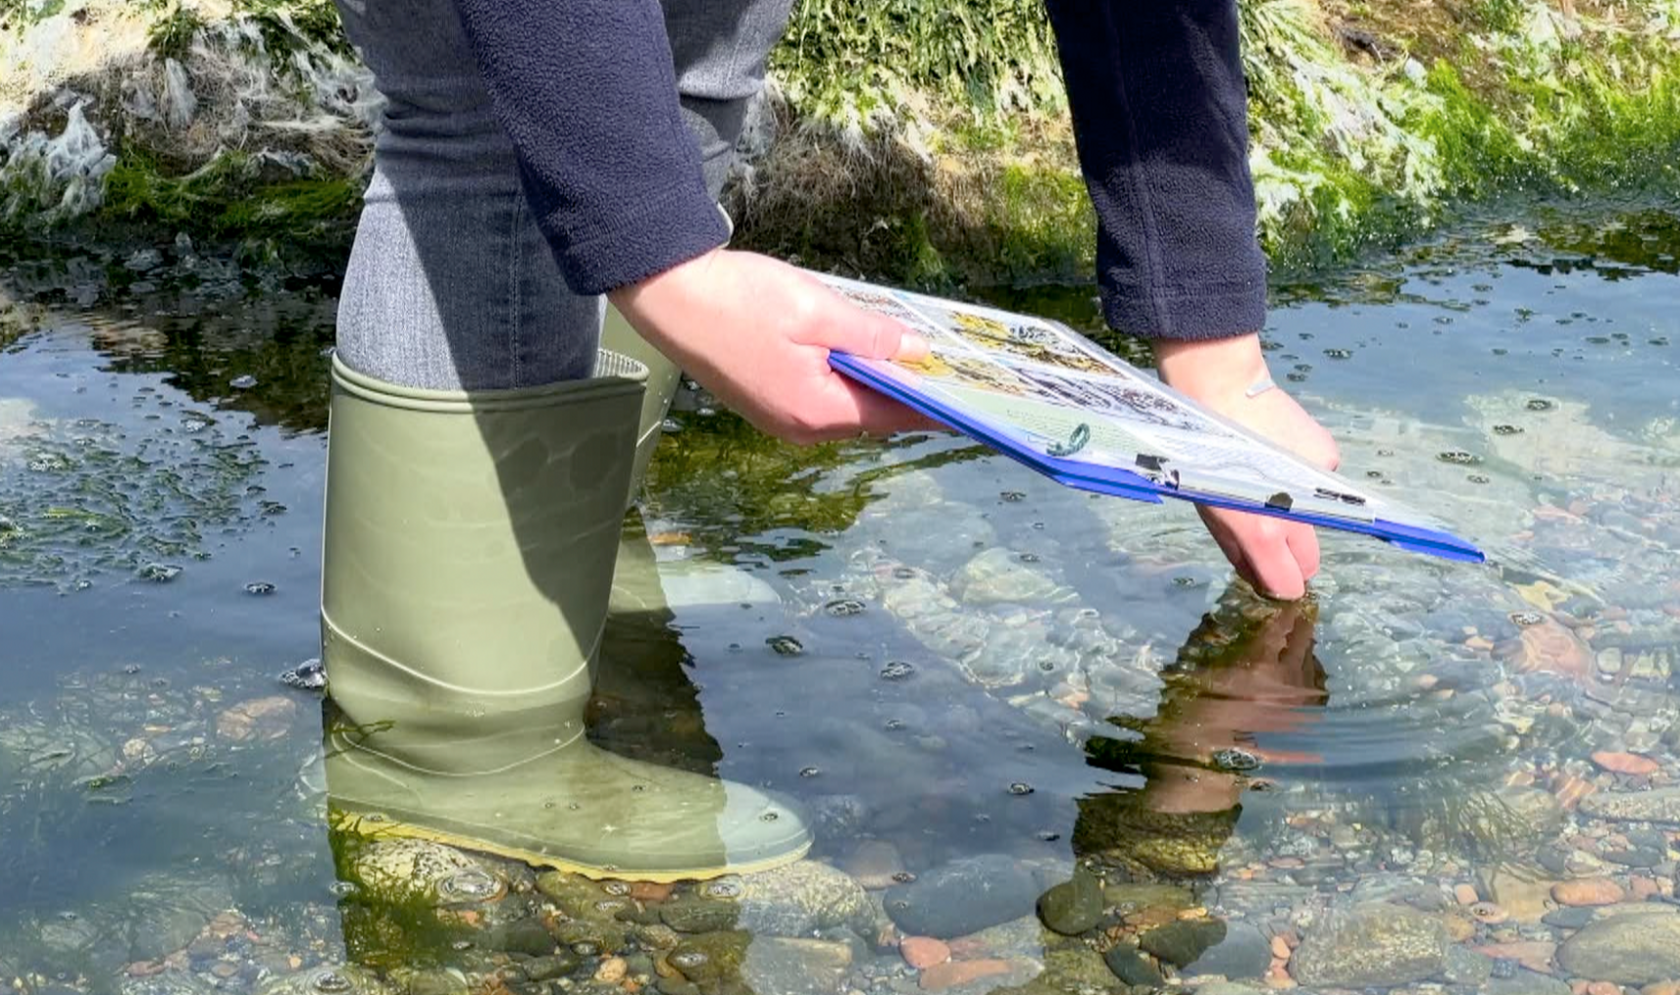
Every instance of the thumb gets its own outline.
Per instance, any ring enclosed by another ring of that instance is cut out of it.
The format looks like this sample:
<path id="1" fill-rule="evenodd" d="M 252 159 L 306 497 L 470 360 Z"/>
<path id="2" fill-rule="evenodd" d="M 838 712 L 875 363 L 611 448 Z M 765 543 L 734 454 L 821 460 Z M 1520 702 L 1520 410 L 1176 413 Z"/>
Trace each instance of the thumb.
<path id="1" fill-rule="evenodd" d="M 927 341 L 900 322 L 887 316 L 848 304 L 842 309 L 838 309 L 831 321 L 826 323 L 812 344 L 867 359 L 899 360 L 912 362 L 925 358 L 930 351 Z"/>

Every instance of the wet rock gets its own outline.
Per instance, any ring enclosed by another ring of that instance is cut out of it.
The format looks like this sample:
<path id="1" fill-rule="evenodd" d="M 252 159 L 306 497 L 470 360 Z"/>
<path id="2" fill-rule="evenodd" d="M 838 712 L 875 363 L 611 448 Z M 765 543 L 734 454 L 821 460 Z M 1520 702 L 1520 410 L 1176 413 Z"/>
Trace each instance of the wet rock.
<path id="1" fill-rule="evenodd" d="M 1515 643 L 1502 647 L 1501 653 L 1513 666 L 1522 671 L 1554 674 L 1584 683 L 1590 680 L 1596 667 L 1596 662 L 1590 649 L 1575 633 L 1555 620 L 1542 616 L 1532 624 L 1526 625 Z"/>
<path id="2" fill-rule="evenodd" d="M 488 862 L 481 862 L 454 848 L 426 841 L 406 839 L 383 839 L 370 842 L 356 850 L 351 861 L 348 877 L 376 901 L 391 904 L 403 904 L 418 901 L 439 903 L 444 900 L 440 890 L 448 891 L 447 882 L 464 875 L 475 879 L 481 875 L 490 875 L 492 881 L 500 880 Z"/>
<path id="3" fill-rule="evenodd" d="M 861 843 L 839 866 L 867 890 L 884 890 L 893 886 L 896 882 L 896 877 L 905 870 L 898 850 L 892 843 L 882 840 L 866 840 Z"/>
<path id="4" fill-rule="evenodd" d="M 288 697 L 272 696 L 241 703 L 226 710 L 217 717 L 216 726 L 217 734 L 224 739 L 236 742 L 255 740 L 276 740 L 286 735 L 300 712 L 296 701 Z"/>
<path id="5" fill-rule="evenodd" d="M 1044 953 L 1042 979 L 1058 991 L 1069 992 L 1105 990 L 1112 986 L 1113 976 L 1101 955 L 1086 946 L 1068 946 L 1050 950 Z"/>
<path id="6" fill-rule="evenodd" d="M 1463 947 L 1455 945 L 1449 948 L 1446 963 L 1441 973 L 1441 978 L 1449 984 L 1476 987 L 1490 979 L 1493 964 L 1490 959 Z"/>
<path id="7" fill-rule="evenodd" d="M 1596 910 L 1590 907 L 1567 907 L 1558 909 L 1543 916 L 1541 920 L 1544 924 L 1563 929 L 1573 930 L 1582 928 L 1596 918 Z"/>
<path id="8" fill-rule="evenodd" d="M 184 949 L 217 915 L 233 905 L 231 883 L 219 875 L 199 873 L 159 873 L 146 875 L 128 887 L 129 912 L 125 926 L 129 939 L 129 958 L 138 961 L 151 961 Z"/>
<path id="9" fill-rule="evenodd" d="M 1596 793 L 1582 800 L 1579 806 L 1580 812 L 1588 816 L 1616 821 L 1632 821 L 1668 824 L 1680 824 L 1680 787 L 1669 787 L 1629 793 Z"/>
<path id="10" fill-rule="evenodd" d="M 1004 603 L 1037 603 L 1049 599 L 1061 590 L 1054 580 L 1021 560 L 1020 554 L 1001 547 L 994 547 L 981 552 L 956 572 L 950 583 L 951 593 L 964 604 L 980 606 Z"/>
<path id="11" fill-rule="evenodd" d="M 415 971 L 402 978 L 400 984 L 406 995 L 467 995 L 469 988 L 467 977 L 458 969 L 437 968 Z"/>
<path id="12" fill-rule="evenodd" d="M 832 866 L 807 859 L 775 870 L 741 877 L 739 927 L 757 936 L 802 937 L 822 929 L 844 927 L 865 930 L 871 919 L 871 905 L 867 894 L 855 880 Z"/>
<path id="13" fill-rule="evenodd" d="M 920 987 L 925 991 L 941 991 L 958 986 L 970 984 L 984 979 L 1009 974 L 1016 966 L 1007 961 L 995 959 L 977 959 L 973 960 L 947 962 L 924 971 L 920 979 Z"/>
<path id="14" fill-rule="evenodd" d="M 911 936 L 900 941 L 899 950 L 906 963 L 919 971 L 951 959 L 951 950 L 949 945 L 940 940 L 929 937 Z"/>
<path id="15" fill-rule="evenodd" d="M 1197 919 L 1177 920 L 1142 934 L 1140 938 L 1140 947 L 1164 963 L 1180 967 L 1197 963 L 1205 951 L 1224 939 L 1226 934 L 1226 924 L 1218 919 L 1199 918 Z"/>
<path id="16" fill-rule="evenodd" d="M 1561 882 L 1552 888 L 1552 897 L 1561 905 L 1578 907 L 1614 905 L 1625 897 L 1625 891 L 1615 882 L 1606 878 L 1585 878 L 1576 880 Z"/>
<path id="17" fill-rule="evenodd" d="M 738 979 L 753 939 L 752 934 L 742 931 L 727 931 L 700 935 L 687 938 L 667 955 L 667 962 L 679 971 L 687 981 L 707 987 Z"/>
<path id="18" fill-rule="evenodd" d="M 216 985 L 183 968 L 173 968 L 150 976 L 124 978 L 117 990 L 121 995 L 211 995 L 218 990 Z M 263 995 L 301 995 L 291 990 L 280 990 L 270 987 L 263 990 Z M 58 989 L 67 994 L 77 991 L 71 988 Z"/>
<path id="19" fill-rule="evenodd" d="M 842 982 L 852 962 L 853 952 L 849 945 L 829 940 L 759 937 L 749 946 L 741 975 L 752 991 L 783 993 L 787 995 L 831 995 L 842 990 Z"/>
<path id="20" fill-rule="evenodd" d="M 556 949 L 556 940 L 538 921 L 526 919 L 500 925 L 491 930 L 485 938 L 484 946 L 492 950 L 523 954 L 532 957 L 543 957 L 554 953 Z"/>
<path id="21" fill-rule="evenodd" d="M 1590 924 L 1564 942 L 1557 954 L 1558 964 L 1573 976 L 1630 985 L 1641 985 L 1680 977 L 1680 915 L 1627 914 L 1609 917 Z"/>
<path id="22" fill-rule="evenodd" d="M 945 939 L 961 936 L 1015 919 L 1034 908 L 1039 892 L 1032 874 L 1009 856 L 987 855 L 952 862 L 926 873 L 913 882 L 890 889 L 885 895 L 885 908 L 892 921 L 906 933 Z"/>
<path id="23" fill-rule="evenodd" d="M 1506 865 L 1487 870 L 1483 876 L 1483 893 L 1488 895 L 1515 921 L 1525 923 L 1537 923 L 1552 910 L 1551 889 L 1560 882 L 1539 868 Z"/>
<path id="24" fill-rule="evenodd" d="M 733 929 L 740 917 L 740 908 L 733 902 L 692 896 L 661 905 L 658 911 L 661 921 L 674 930 L 685 933 L 702 933 Z"/>
<path id="25" fill-rule="evenodd" d="M 1037 909 L 1041 921 L 1051 929 L 1064 935 L 1073 936 L 1085 933 L 1096 926 L 1102 915 L 1104 907 L 1101 883 L 1088 872 L 1076 871 L 1070 880 L 1052 887 L 1039 898 Z"/>
<path id="26" fill-rule="evenodd" d="M 1290 975 L 1303 986 L 1347 988 L 1390 987 L 1426 980 L 1445 970 L 1450 940 L 1440 919 L 1403 906 L 1375 903 L 1332 914 L 1307 934 L 1290 959 Z"/>
<path id="27" fill-rule="evenodd" d="M 1270 966 L 1272 951 L 1271 943 L 1257 926 L 1242 922 L 1227 923 L 1224 938 L 1213 944 L 1187 965 L 1184 974 L 1217 975 L 1232 980 L 1258 979 L 1264 976 Z"/>
<path id="28" fill-rule="evenodd" d="M 1481 995 L 1571 995 L 1570 985 L 1560 979 L 1525 969 L 1518 969 L 1508 977 L 1493 976 L 1480 987 Z"/>
<path id="29" fill-rule="evenodd" d="M 1627 752 L 1615 751 L 1597 751 L 1590 756 L 1595 765 L 1602 769 L 1613 773 L 1637 776 L 1648 776 L 1660 770 L 1660 764 L 1649 757 Z"/>
<path id="30" fill-rule="evenodd" d="M 258 988 L 259 995 L 384 995 L 391 989 L 370 971 L 355 965 L 335 965 L 320 967 L 274 978 Z M 165 989 L 173 995 L 174 989 Z M 192 989 L 180 989 L 188 993 Z"/>
<path id="31" fill-rule="evenodd" d="M 523 963 L 527 978 L 533 981 L 543 981 L 561 977 L 575 971 L 581 962 L 581 958 L 569 949 L 562 949 L 552 954 L 533 958 Z"/>
<path id="32" fill-rule="evenodd" d="M 1105 962 L 1111 973 L 1125 984 L 1135 986 L 1158 986 L 1164 983 L 1164 978 L 1159 968 L 1136 948 L 1122 945 L 1111 949 L 1104 957 Z"/>

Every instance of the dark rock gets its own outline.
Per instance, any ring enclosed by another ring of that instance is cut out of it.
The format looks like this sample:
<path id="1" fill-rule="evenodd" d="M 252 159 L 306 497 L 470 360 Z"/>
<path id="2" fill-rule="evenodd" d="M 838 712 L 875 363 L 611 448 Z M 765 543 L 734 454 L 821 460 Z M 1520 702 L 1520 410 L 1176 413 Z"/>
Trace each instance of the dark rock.
<path id="1" fill-rule="evenodd" d="M 1264 977 L 1270 966 L 1272 954 L 1268 938 L 1256 927 L 1247 922 L 1227 923 L 1224 937 L 1206 950 L 1187 966 L 1186 974 L 1219 975 L 1234 981 Z"/>
<path id="2" fill-rule="evenodd" d="M 1602 854 L 1602 858 L 1609 862 L 1632 868 L 1651 868 L 1662 862 L 1666 854 L 1659 850 L 1636 847 L 1630 849 L 1610 851 Z"/>
<path id="3" fill-rule="evenodd" d="M 1579 929 L 1584 927 L 1595 919 L 1597 910 L 1592 907 L 1561 907 L 1545 915 L 1541 920 L 1544 924 L 1563 929 Z"/>
<path id="4" fill-rule="evenodd" d="M 502 925 L 490 930 L 484 944 L 490 949 L 512 953 L 519 953 L 534 957 L 542 957 L 553 953 L 556 948 L 556 940 L 538 921 L 526 919 Z"/>
<path id="5" fill-rule="evenodd" d="M 704 933 L 732 929 L 739 918 L 740 910 L 736 903 L 698 898 L 686 898 L 659 906 L 658 915 L 664 924 L 680 932 L 689 933 Z"/>
<path id="6" fill-rule="evenodd" d="M 1158 967 L 1137 949 L 1125 946 L 1117 946 L 1108 952 L 1104 959 L 1111 972 L 1125 984 L 1136 986 L 1158 986 L 1164 983 L 1164 978 Z"/>
<path id="7" fill-rule="evenodd" d="M 924 874 L 913 882 L 890 889 L 885 893 L 885 908 L 892 921 L 907 933 L 945 939 L 961 936 L 1020 917 L 1033 909 L 1039 893 L 1032 874 L 1011 858 L 1000 855 L 985 855 L 951 862 Z"/>
<path id="8" fill-rule="evenodd" d="M 1440 977 L 1449 984 L 1473 987 L 1479 986 L 1491 978 L 1493 971 L 1493 963 L 1491 959 L 1464 947 L 1455 945 L 1449 949 L 1445 964 Z"/>
<path id="9" fill-rule="evenodd" d="M 1205 951 L 1222 941 L 1226 935 L 1226 924 L 1218 919 L 1203 918 L 1175 921 L 1144 933 L 1140 938 L 1140 947 L 1161 961 L 1179 967 L 1196 963 Z"/>
<path id="10" fill-rule="evenodd" d="M 738 980 L 753 935 L 744 931 L 731 931 L 705 934 L 686 938 L 667 957 L 668 963 L 675 968 L 689 981 L 704 987 L 708 987 Z"/>
<path id="11" fill-rule="evenodd" d="M 1053 886 L 1039 898 L 1037 909 L 1041 922 L 1056 932 L 1070 936 L 1080 935 L 1095 927 L 1101 918 L 1104 907 L 1102 888 L 1097 879 L 1086 871 L 1076 871 L 1070 880 Z"/>
<path id="12" fill-rule="evenodd" d="M 570 950 L 562 950 L 552 955 L 536 957 L 528 961 L 523 965 L 527 976 L 530 980 L 539 981 L 549 980 L 569 974 L 579 966 L 581 959 Z"/>

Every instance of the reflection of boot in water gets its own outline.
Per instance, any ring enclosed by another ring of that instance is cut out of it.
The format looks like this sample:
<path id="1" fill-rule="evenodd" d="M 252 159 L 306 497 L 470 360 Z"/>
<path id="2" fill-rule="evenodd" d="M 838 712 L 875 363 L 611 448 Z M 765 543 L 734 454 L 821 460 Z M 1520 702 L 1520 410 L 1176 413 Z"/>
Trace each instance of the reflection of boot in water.
<path id="1" fill-rule="evenodd" d="M 1324 672 L 1311 652 L 1316 608 L 1308 602 L 1281 605 L 1230 596 L 1189 635 L 1174 664 L 1161 674 L 1166 684 L 1157 716 L 1133 726 L 1139 739 L 1093 739 L 1086 746 L 1092 766 L 1143 776 L 1140 790 L 1110 792 L 1081 799 L 1073 839 L 1074 851 L 1136 876 L 1199 877 L 1217 873 L 1220 853 L 1241 815 L 1239 800 L 1260 757 L 1254 741 L 1255 734 L 1284 732 L 1297 726 L 1327 701 Z"/>
<path id="2" fill-rule="evenodd" d="M 631 473 L 644 368 L 604 352 L 606 376 L 527 390 L 467 394 L 412 390 L 374 381 L 335 362 L 329 461 L 323 597 L 324 659 L 340 719 L 328 729 L 328 789 L 335 820 L 363 832 L 431 838 L 592 875 L 676 879 L 772 866 L 801 856 L 810 840 L 797 815 L 753 789 L 610 754 L 585 739 L 583 713 L 591 691 Z"/>

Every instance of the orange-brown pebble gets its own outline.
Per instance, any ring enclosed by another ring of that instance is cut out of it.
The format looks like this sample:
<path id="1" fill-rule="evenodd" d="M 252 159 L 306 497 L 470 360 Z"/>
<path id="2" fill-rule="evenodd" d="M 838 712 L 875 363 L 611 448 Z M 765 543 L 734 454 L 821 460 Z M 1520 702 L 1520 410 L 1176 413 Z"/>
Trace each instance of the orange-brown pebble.
<path id="1" fill-rule="evenodd" d="M 1579 979 L 1571 984 L 1572 995 L 1587 995 L 1588 982 Z"/>
<path id="2" fill-rule="evenodd" d="M 1012 969 L 1008 961 L 993 959 L 954 961 L 936 965 L 922 972 L 919 985 L 923 990 L 936 991 L 972 982 L 982 978 L 1006 973 Z"/>
<path id="3" fill-rule="evenodd" d="M 1443 921 L 1449 936 L 1455 942 L 1466 942 L 1476 934 L 1477 928 L 1476 921 L 1468 914 L 1462 911 L 1458 911 L 1444 916 Z"/>
<path id="4" fill-rule="evenodd" d="M 1602 981 L 1596 981 L 1590 983 L 1587 987 L 1587 995 L 1622 995 L 1620 987 L 1612 982 Z"/>
<path id="5" fill-rule="evenodd" d="M 663 902 L 672 894 L 673 886 L 667 883 L 635 882 L 630 885 L 629 896 L 637 901 L 648 902 Z"/>
<path id="6" fill-rule="evenodd" d="M 1468 906 L 1477 903 L 1480 899 L 1475 887 L 1467 883 L 1460 883 L 1454 887 L 1454 895 L 1459 904 Z"/>
<path id="7" fill-rule="evenodd" d="M 621 989 L 630 995 L 635 995 L 642 990 L 642 985 L 632 978 L 624 980 L 620 986 Z"/>
<path id="8" fill-rule="evenodd" d="M 1488 944 L 1475 947 L 1475 951 L 1494 959 L 1505 959 L 1514 960 L 1523 967 L 1541 974 L 1550 973 L 1552 961 L 1556 951 L 1556 944 L 1548 941 L 1517 941 L 1513 942 Z"/>
<path id="9" fill-rule="evenodd" d="M 1275 869 L 1300 869 L 1305 867 L 1305 862 L 1303 858 L 1295 856 L 1282 856 L 1268 861 L 1269 866 Z"/>
<path id="10" fill-rule="evenodd" d="M 1624 899 L 1625 893 L 1619 885 L 1607 878 L 1584 878 L 1557 883 L 1552 889 L 1552 898 L 1564 906 L 1600 906 L 1616 904 Z"/>
<path id="11" fill-rule="evenodd" d="M 1281 990 L 1295 988 L 1297 984 L 1282 966 L 1275 965 L 1265 974 L 1264 983 L 1270 989 Z"/>
<path id="12" fill-rule="evenodd" d="M 1661 768 L 1657 762 L 1648 757 L 1626 752 L 1600 751 L 1590 755 L 1593 763 L 1602 769 L 1615 773 L 1639 776 L 1648 776 L 1657 772 Z"/>
<path id="13" fill-rule="evenodd" d="M 628 972 L 628 962 L 622 957 L 609 957 L 601 962 L 594 975 L 594 980 L 609 984 L 617 984 L 624 980 Z"/>
<path id="14" fill-rule="evenodd" d="M 1646 985 L 1641 991 L 1641 995 L 1680 995 L 1680 981 L 1662 981 Z"/>
<path id="15" fill-rule="evenodd" d="M 1660 894 L 1660 886 L 1656 880 L 1642 876 L 1633 876 L 1629 882 L 1629 894 L 1634 900 L 1644 901 Z"/>
<path id="16" fill-rule="evenodd" d="M 1291 949 L 1288 944 L 1282 936 L 1273 936 L 1270 942 L 1270 946 L 1271 952 L 1275 960 L 1279 962 L 1286 962 L 1289 958 L 1291 954 Z"/>
<path id="17" fill-rule="evenodd" d="M 900 941 L 899 947 L 900 952 L 907 964 L 918 970 L 924 970 L 950 960 L 952 952 L 950 946 L 938 939 L 920 936 L 909 936 Z"/>

